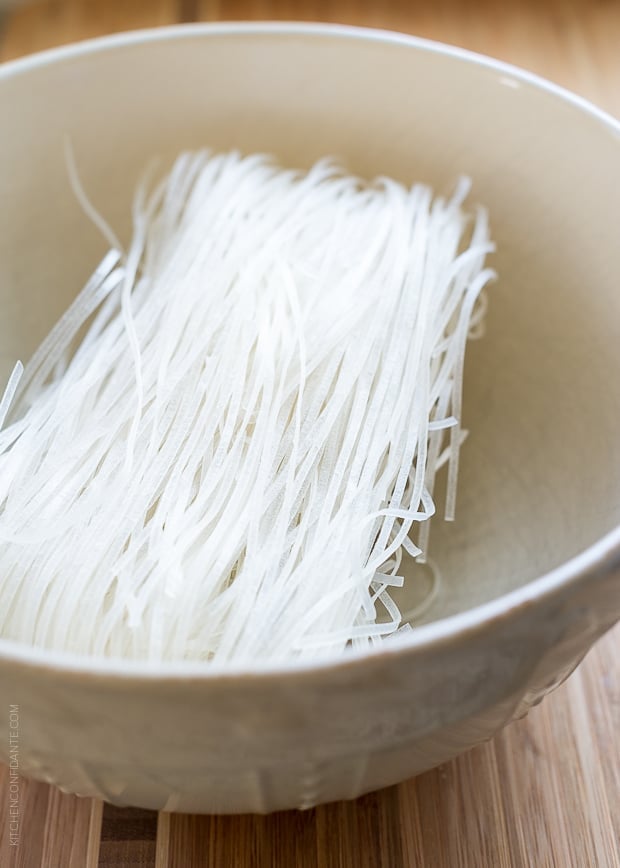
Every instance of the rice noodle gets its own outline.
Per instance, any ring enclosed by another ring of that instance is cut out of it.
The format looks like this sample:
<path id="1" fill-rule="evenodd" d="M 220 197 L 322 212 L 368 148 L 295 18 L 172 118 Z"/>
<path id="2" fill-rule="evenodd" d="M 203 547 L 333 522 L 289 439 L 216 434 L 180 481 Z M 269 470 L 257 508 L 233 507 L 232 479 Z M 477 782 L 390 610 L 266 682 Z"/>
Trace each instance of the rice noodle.
<path id="1" fill-rule="evenodd" d="M 326 159 L 305 173 L 281 169 L 266 157 L 204 152 L 181 155 L 166 180 L 151 190 L 145 182 L 135 197 L 133 241 L 124 254 L 112 250 L 23 371 L 16 367 L 0 405 L 0 635 L 43 647 L 134 659 L 236 662 L 322 656 L 379 644 L 406 627 L 389 590 L 403 586 L 402 553 L 425 559 L 436 472 L 448 463 L 447 518 L 454 516 L 461 429 L 461 391 L 466 340 L 482 327 L 484 287 L 494 273 L 483 265 L 492 245 L 483 208 L 467 216 L 462 208 L 470 183 L 463 179 L 451 200 L 436 197 L 423 184 L 409 188 L 383 177 L 367 185 Z"/>

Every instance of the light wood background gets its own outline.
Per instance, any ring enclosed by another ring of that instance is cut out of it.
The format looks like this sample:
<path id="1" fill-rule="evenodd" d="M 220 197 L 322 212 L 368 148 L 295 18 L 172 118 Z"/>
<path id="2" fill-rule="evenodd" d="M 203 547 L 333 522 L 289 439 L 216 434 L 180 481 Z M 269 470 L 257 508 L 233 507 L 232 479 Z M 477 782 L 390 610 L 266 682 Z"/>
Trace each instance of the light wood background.
<path id="1" fill-rule="evenodd" d="M 65 795 L 46 785 L 24 781 L 21 785 L 21 830 L 19 847 L 8 846 L 8 771 L 0 766 L 0 868 L 88 868 L 138 865 L 153 868 L 508 868 L 620 868 L 620 628 L 616 628 L 598 644 L 573 676 L 525 720 L 513 724 L 491 742 L 419 778 L 350 803 L 335 804 L 304 813 L 284 813 L 266 817 L 223 818 L 156 814 L 146 811 L 122 810 Z M 285 19 L 331 21 L 396 29 L 456 44 L 522 65 L 580 93 L 620 116 L 620 0 L 60 0 L 58 0 L 20 4 L 0 13 L 0 61 L 53 46 L 110 32 L 196 20 Z"/>

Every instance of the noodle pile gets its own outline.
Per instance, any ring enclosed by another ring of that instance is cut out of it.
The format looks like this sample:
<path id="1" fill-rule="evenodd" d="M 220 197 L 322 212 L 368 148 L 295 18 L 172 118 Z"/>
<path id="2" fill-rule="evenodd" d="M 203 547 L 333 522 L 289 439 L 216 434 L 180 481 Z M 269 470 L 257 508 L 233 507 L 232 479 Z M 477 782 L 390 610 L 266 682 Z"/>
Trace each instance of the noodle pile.
<path id="1" fill-rule="evenodd" d="M 481 328 L 484 309 L 482 290 L 493 274 L 483 264 L 491 247 L 485 210 L 464 214 L 465 180 L 448 202 L 420 184 L 409 189 L 385 177 L 367 185 L 324 160 L 305 173 L 284 170 L 263 156 L 183 154 L 159 187 L 141 186 L 134 204 L 134 235 L 127 253 L 111 250 L 23 371 L 16 366 L 0 410 L 0 506 L 0 635 L 43 647 L 131 659 L 236 662 L 322 656 L 379 644 L 404 626 L 390 591 L 404 584 L 399 570 L 404 552 L 418 558 L 427 547 L 436 471 L 448 463 L 446 518 L 453 516 L 461 430 L 461 390 L 466 339 Z"/>

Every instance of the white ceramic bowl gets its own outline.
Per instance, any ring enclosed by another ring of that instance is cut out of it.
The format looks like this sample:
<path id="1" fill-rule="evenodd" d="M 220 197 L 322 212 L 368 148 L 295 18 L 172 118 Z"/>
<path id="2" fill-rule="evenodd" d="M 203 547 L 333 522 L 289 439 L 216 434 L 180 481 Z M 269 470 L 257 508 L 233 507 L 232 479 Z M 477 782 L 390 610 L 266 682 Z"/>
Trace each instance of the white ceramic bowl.
<path id="1" fill-rule="evenodd" d="M 565 678 L 599 635 L 620 617 L 620 125 L 590 105 L 526 73 L 462 51 L 393 34 L 327 26 L 270 24 L 201 26 L 130 34 L 60 49 L 0 68 L 0 375 L 18 358 L 27 356 L 81 285 L 103 251 L 103 241 L 84 218 L 66 179 L 63 138 L 70 135 L 86 189 L 113 225 L 125 229 L 133 184 L 150 156 L 203 145 L 274 151 L 284 162 L 300 166 L 324 154 L 342 155 L 361 174 L 387 173 L 447 190 L 460 172 L 473 176 L 475 198 L 489 206 L 498 251 L 486 338 L 470 346 L 466 374 L 465 423 L 472 433 L 463 451 L 457 522 L 433 526 L 433 553 L 443 572 L 443 589 L 425 624 L 386 650 L 315 665 L 291 665 L 251 672 L 219 672 L 191 664 L 157 666 L 90 661 L 0 641 L 0 694 L 5 705 L 19 705 L 21 771 L 72 791 L 148 808 L 210 812 L 267 811 L 352 797 L 420 772 L 489 737 Z M 0 759 L 8 760 L 7 713 L 0 715 Z"/>

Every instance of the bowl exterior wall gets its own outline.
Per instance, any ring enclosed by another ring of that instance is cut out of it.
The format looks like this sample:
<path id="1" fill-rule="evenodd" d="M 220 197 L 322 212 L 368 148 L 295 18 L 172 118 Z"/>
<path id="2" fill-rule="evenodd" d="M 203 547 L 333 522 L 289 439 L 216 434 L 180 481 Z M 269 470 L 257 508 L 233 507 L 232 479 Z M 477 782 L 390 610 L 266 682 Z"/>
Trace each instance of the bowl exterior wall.
<path id="1" fill-rule="evenodd" d="M 276 674 L 213 678 L 125 678 L 48 669 L 0 660 L 0 696 L 20 711 L 20 772 L 70 791 L 120 804 L 163 810 L 212 813 L 268 812 L 355 797 L 422 772 L 487 739 L 513 718 L 521 716 L 572 671 L 595 640 L 620 617 L 619 569 L 610 565 L 569 588 L 427 647 L 388 651 L 374 657 L 348 661 L 336 666 Z M 8 762 L 8 716 L 0 718 L 0 760 Z"/>

